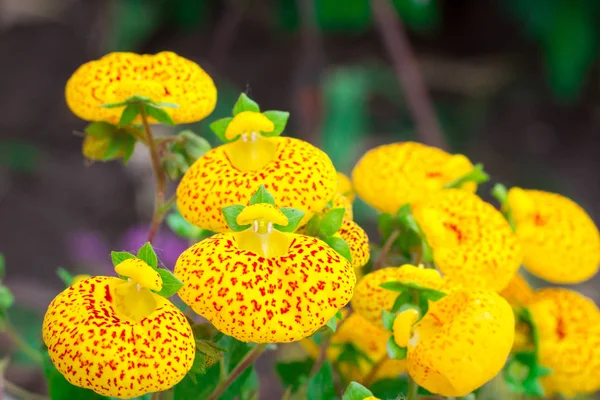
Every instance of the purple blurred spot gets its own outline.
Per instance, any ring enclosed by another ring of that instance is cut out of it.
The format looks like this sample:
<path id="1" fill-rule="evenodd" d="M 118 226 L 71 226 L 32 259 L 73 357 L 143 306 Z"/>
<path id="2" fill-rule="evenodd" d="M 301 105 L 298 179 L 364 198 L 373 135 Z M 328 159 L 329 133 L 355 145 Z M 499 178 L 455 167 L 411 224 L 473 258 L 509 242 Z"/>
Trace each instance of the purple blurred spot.
<path id="1" fill-rule="evenodd" d="M 165 227 L 158 232 L 154 240 L 153 246 L 157 254 L 160 261 L 168 268 L 172 270 L 179 255 L 189 247 L 187 241 L 176 236 Z M 119 243 L 123 247 L 115 250 L 126 251 L 136 254 L 138 249 L 147 241 L 148 225 L 136 225 L 128 230 L 124 235 Z"/>

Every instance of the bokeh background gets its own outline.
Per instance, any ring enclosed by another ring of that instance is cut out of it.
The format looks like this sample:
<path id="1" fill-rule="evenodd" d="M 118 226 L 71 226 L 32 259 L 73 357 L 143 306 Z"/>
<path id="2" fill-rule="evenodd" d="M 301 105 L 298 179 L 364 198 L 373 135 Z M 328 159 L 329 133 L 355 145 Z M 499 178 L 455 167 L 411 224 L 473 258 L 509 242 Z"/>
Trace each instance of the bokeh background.
<path id="1" fill-rule="evenodd" d="M 291 110 L 287 134 L 316 143 L 328 153 L 340 171 L 348 173 L 363 151 L 386 142 L 409 140 L 438 144 L 484 164 L 493 181 L 481 189 L 486 194 L 494 182 L 560 192 L 576 200 L 600 223 L 600 91 L 598 73 L 600 2 L 596 0 L 93 0 L 0 0 L 0 252 L 5 254 L 8 271 L 6 281 L 18 300 L 10 315 L 32 345 L 40 345 L 39 328 L 44 308 L 63 285 L 54 272 L 60 265 L 74 273 L 111 273 L 110 250 L 133 250 L 143 243 L 152 210 L 153 178 L 146 149 L 139 148 L 127 168 L 118 163 L 85 164 L 81 151 L 81 138 L 77 134 L 86 125 L 69 112 L 64 101 L 64 84 L 78 65 L 112 51 L 156 52 L 169 49 L 199 63 L 215 80 L 219 93 L 217 108 L 207 120 L 189 127 L 215 144 L 207 123 L 227 115 L 240 92 L 245 91 L 265 109 Z M 9 375 L 13 381 L 36 390 L 42 384 L 40 374 L 31 370 L 25 358 L 16 353 Z M 156 244 L 160 256 L 169 268 L 187 244 L 163 228 Z M 366 205 L 356 204 L 356 219 L 376 238 L 374 214 Z M 598 301 L 597 279 L 579 288 Z M 169 128 L 162 128 L 160 134 L 176 133 Z"/>

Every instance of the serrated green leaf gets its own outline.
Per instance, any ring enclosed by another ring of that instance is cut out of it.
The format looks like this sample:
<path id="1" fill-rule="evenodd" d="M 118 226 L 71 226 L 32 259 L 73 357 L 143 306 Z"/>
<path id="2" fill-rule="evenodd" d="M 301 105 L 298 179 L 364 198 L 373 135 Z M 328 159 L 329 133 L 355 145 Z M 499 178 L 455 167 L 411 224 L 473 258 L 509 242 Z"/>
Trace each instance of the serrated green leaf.
<path id="1" fill-rule="evenodd" d="M 0 310 L 4 311 L 10 307 L 11 307 L 14 302 L 14 297 L 12 293 L 9 288 L 4 285 L 0 285 Z"/>
<path id="2" fill-rule="evenodd" d="M 233 115 L 235 116 L 241 112 L 246 111 L 260 112 L 260 109 L 257 103 L 251 99 L 244 93 L 242 93 L 236 102 L 233 108 Z"/>
<path id="3" fill-rule="evenodd" d="M 233 119 L 232 117 L 226 117 L 228 118 L 223 118 L 215 121 L 210 124 L 210 128 L 217 136 L 223 143 L 228 143 L 231 141 L 226 138 L 225 134 L 227 127 L 229 124 Z"/>
<path id="4" fill-rule="evenodd" d="M 73 277 L 71 273 L 65 269 L 61 267 L 59 267 L 56 272 L 58 276 L 64 283 L 66 287 L 70 287 L 73 283 Z"/>
<path id="5" fill-rule="evenodd" d="M 382 318 L 383 324 L 386 329 L 391 332 L 393 331 L 393 325 L 396 318 L 396 314 L 388 311 L 384 309 L 383 311 L 382 309 Z"/>
<path id="6" fill-rule="evenodd" d="M 267 117 L 274 125 L 274 130 L 271 132 L 263 132 L 263 136 L 270 137 L 279 136 L 284 130 L 287 124 L 290 114 L 289 112 L 279 111 L 271 110 L 273 111 L 267 111 L 262 114 Z"/>
<path id="7" fill-rule="evenodd" d="M 157 271 L 161 277 L 162 281 L 162 288 L 157 294 L 163 297 L 167 298 L 172 296 L 176 294 L 183 286 L 183 282 L 177 278 L 171 271 L 162 268 L 158 268 Z"/>
<path id="8" fill-rule="evenodd" d="M 240 205 L 233 205 L 231 206 L 223 207 L 221 210 L 225 220 L 227 224 L 232 231 L 237 232 L 243 231 L 247 229 L 251 226 L 250 224 L 246 225 L 239 225 L 237 222 L 237 217 L 246 206 Z"/>
<path id="9" fill-rule="evenodd" d="M 121 127 L 129 125 L 133 122 L 138 115 L 140 111 L 139 106 L 136 104 L 130 104 L 125 107 L 125 108 L 122 113 L 120 119 L 117 126 Z"/>
<path id="10" fill-rule="evenodd" d="M 346 241 L 343 238 L 332 236 L 321 239 L 326 243 L 334 250 L 343 257 L 347 259 L 351 264 L 352 258 L 350 249 Z"/>
<path id="11" fill-rule="evenodd" d="M 345 212 L 345 208 L 335 208 L 327 211 L 321 218 L 318 231 L 320 236 L 325 237 L 332 236 L 341 228 Z"/>
<path id="12" fill-rule="evenodd" d="M 172 119 L 170 115 L 164 110 L 160 108 L 155 107 L 151 105 L 147 104 L 148 105 L 144 105 L 144 109 L 149 116 L 153 118 L 160 123 L 171 126 L 175 125 L 175 123 Z"/>
<path id="13" fill-rule="evenodd" d="M 354 381 L 349 384 L 342 397 L 342 400 L 363 400 L 374 395 L 374 394 L 365 387 L 359 383 Z"/>
<path id="14" fill-rule="evenodd" d="M 122 251 L 118 252 L 116 251 L 112 251 L 111 254 L 111 259 L 114 267 L 115 266 L 128 259 L 132 258 L 136 258 L 136 256 L 135 255 L 128 252 Z"/>
<path id="15" fill-rule="evenodd" d="M 150 266 L 156 270 L 158 266 L 158 259 L 156 254 L 152 246 L 148 241 L 137 251 L 137 257 L 145 262 Z"/>
<path id="16" fill-rule="evenodd" d="M 407 355 L 407 348 L 398 346 L 393 337 L 392 335 L 388 340 L 387 345 L 387 352 L 389 357 L 393 359 L 400 360 L 405 359 Z"/>
<path id="17" fill-rule="evenodd" d="M 279 210 L 285 215 L 288 220 L 288 224 L 285 226 L 274 224 L 274 228 L 282 232 L 294 232 L 303 218 L 305 214 L 302 210 L 297 209 L 288 207 L 284 207 Z"/>
<path id="18" fill-rule="evenodd" d="M 275 207 L 276 203 L 274 197 L 270 194 L 263 184 L 261 184 L 256 192 L 252 196 L 249 201 L 249 205 L 260 204 L 264 203 L 274 205 Z"/>

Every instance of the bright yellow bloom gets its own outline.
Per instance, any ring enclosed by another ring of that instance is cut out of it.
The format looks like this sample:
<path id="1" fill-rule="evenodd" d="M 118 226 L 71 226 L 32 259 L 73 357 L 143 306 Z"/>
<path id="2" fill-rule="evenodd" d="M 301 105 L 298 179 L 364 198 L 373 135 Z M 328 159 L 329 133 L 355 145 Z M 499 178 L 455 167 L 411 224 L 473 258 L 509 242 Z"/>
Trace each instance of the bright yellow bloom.
<path id="1" fill-rule="evenodd" d="M 102 395 L 120 398 L 134 398 L 150 392 L 166 390 L 180 381 L 191 368 L 195 354 L 195 342 L 191 328 L 184 315 L 168 300 L 150 291 L 162 286 L 162 281 L 156 272 L 141 260 L 129 259 L 118 265 L 115 269 L 129 277 L 130 282 L 119 278 L 99 276 L 78 281 L 57 296 L 49 306 L 43 322 L 43 338 L 52 361 L 69 382 L 77 386 L 91 389 Z"/>
<path id="2" fill-rule="evenodd" d="M 407 283 L 415 283 L 424 287 L 441 290 L 445 284 L 439 273 L 435 270 L 421 268 L 406 264 L 400 267 L 389 267 L 378 270 L 364 276 L 357 284 L 355 288 L 355 294 L 352 300 L 352 307 L 356 313 L 360 314 L 377 327 L 383 330 L 382 314 L 382 310 L 390 311 L 399 292 L 384 289 L 379 286 L 383 283 L 395 281 Z"/>
<path id="3" fill-rule="evenodd" d="M 157 102 L 165 102 L 177 104 L 178 108 L 164 108 L 176 123 L 188 123 L 198 121 L 209 115 L 215 107 L 217 93 L 212 79 L 195 63 L 171 52 L 162 52 L 155 55 L 140 55 L 133 53 L 111 53 L 98 60 L 91 61 L 83 65 L 72 75 L 67 84 L 65 92 L 67 104 L 73 113 L 86 121 L 104 121 L 116 124 L 119 120 L 124 107 L 110 108 L 101 108 L 103 104 L 119 103 L 135 95 L 146 96 Z M 151 117 L 150 122 L 156 122 Z"/>
<path id="4" fill-rule="evenodd" d="M 425 315 L 413 328 L 413 333 L 408 343 L 407 361 L 408 373 L 418 384 L 433 393 L 445 396 L 460 397 L 470 393 L 492 379 L 503 367 L 513 344 L 515 327 L 513 311 L 507 302 L 495 292 L 472 290 L 460 290 L 449 294 L 437 302 L 430 303 L 429 310 Z"/>
<path id="5" fill-rule="evenodd" d="M 579 293 L 563 289 L 556 288 L 537 291 L 528 307 L 539 335 L 539 360 L 540 364 L 552 370 L 551 374 L 541 378 L 546 396 L 550 397 L 558 393 L 568 396 L 591 393 L 600 390 L 600 312 L 594 302 Z"/>
<path id="6" fill-rule="evenodd" d="M 365 231 L 355 222 L 344 219 L 341 227 L 337 234 L 346 241 L 350 248 L 352 260 L 352 266 L 355 268 L 360 268 L 366 264 L 369 260 L 370 256 L 369 240 Z"/>
<path id="7" fill-rule="evenodd" d="M 337 193 L 341 194 L 348 199 L 351 203 L 354 201 L 355 197 L 354 189 L 352 183 L 348 177 L 344 174 L 338 171 L 337 176 Z"/>
<path id="8" fill-rule="evenodd" d="M 472 171 L 473 166 L 469 160 L 462 155 L 451 155 L 439 149 L 412 142 L 404 142 L 380 146 L 370 150 L 359 160 L 352 174 L 352 180 L 357 193 L 365 202 L 380 211 L 394 214 L 404 205 L 428 198 L 433 194 L 442 190 L 445 185 Z M 473 192 L 477 189 L 475 184 L 471 182 L 463 185 L 463 189 Z"/>
<path id="9" fill-rule="evenodd" d="M 259 112 L 249 111 L 244 111 L 237 114 L 227 126 L 225 133 L 225 137 L 229 140 L 232 140 L 245 133 L 250 133 L 259 134 L 262 132 L 268 133 L 274 131 L 274 123 L 263 114 Z"/>
<path id="10" fill-rule="evenodd" d="M 560 195 L 536 190 L 525 190 L 518 188 L 511 188 L 508 195 L 508 206 L 516 225 L 516 232 L 524 251 L 524 266 L 532 273 L 539 277 L 554 283 L 565 283 L 569 284 L 578 283 L 589 279 L 597 273 L 600 262 L 600 235 L 596 226 L 587 213 L 578 205 L 571 200 Z"/>
<path id="11" fill-rule="evenodd" d="M 218 232 L 229 231 L 220 209 L 235 204 L 246 204 L 262 183 L 274 197 L 278 207 L 293 207 L 306 212 L 301 224 L 305 224 L 314 214 L 322 210 L 332 197 L 336 187 L 336 172 L 328 156 L 317 148 L 301 140 L 284 137 L 265 137 L 258 135 L 247 141 L 240 140 L 214 148 L 198 159 L 189 169 L 182 179 L 177 189 L 177 205 L 183 217 L 191 223 L 205 229 Z"/>
<path id="12" fill-rule="evenodd" d="M 507 221 L 500 212 L 474 194 L 466 191 L 455 189 L 440 191 L 435 197 L 412 204 L 412 212 L 433 251 L 434 262 L 449 282 L 468 288 L 475 288 L 499 291 L 506 287 L 518 269 L 523 258 L 522 250 L 517 238 Z"/>
<path id="13" fill-rule="evenodd" d="M 533 291 L 526 280 L 518 273 L 513 276 L 513 277 L 506 287 L 499 294 L 506 299 L 512 307 L 521 307 L 525 306 L 530 302 L 533 297 Z"/>
<path id="14" fill-rule="evenodd" d="M 244 342 L 269 343 L 297 341 L 314 333 L 347 304 L 352 296 L 355 278 L 352 266 L 347 260 L 317 238 L 271 230 L 261 231 L 259 224 L 253 223 L 251 228 L 241 232 L 217 234 L 196 244 L 180 255 L 175 267 L 175 275 L 185 283 L 178 294 L 195 312 L 208 319 L 220 331 Z M 268 219 L 269 212 L 256 216 L 257 219 Z"/>

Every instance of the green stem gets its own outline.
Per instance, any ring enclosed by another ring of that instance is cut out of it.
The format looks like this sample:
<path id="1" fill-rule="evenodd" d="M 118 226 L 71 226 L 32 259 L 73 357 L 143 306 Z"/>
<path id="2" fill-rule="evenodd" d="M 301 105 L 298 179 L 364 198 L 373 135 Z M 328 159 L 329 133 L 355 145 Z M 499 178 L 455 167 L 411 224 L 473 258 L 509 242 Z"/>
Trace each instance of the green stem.
<path id="1" fill-rule="evenodd" d="M 399 231 L 394 230 L 390 235 L 384 244 L 379 255 L 378 259 L 373 268 L 373 271 L 384 267 L 389 253 L 394 242 L 399 236 Z"/>
<path id="2" fill-rule="evenodd" d="M 408 378 L 408 387 L 407 400 L 417 400 L 418 398 L 418 387 L 417 383 L 413 380 L 411 376 L 407 374 Z"/>
<path id="3" fill-rule="evenodd" d="M 363 384 L 367 387 L 371 385 L 374 381 L 375 377 L 380 369 L 383 365 L 389 358 L 387 353 L 375 363 L 369 372 L 365 377 L 363 380 Z"/>
<path id="4" fill-rule="evenodd" d="M 2 381 L 2 388 L 5 392 L 23 400 L 49 400 L 49 398 L 45 396 L 30 392 L 7 380 L 1 377 Z"/>
<path id="5" fill-rule="evenodd" d="M 226 379 L 219 383 L 212 393 L 206 400 L 217 400 L 236 379 L 248 368 L 253 364 L 266 349 L 268 344 L 259 344 L 250 351 L 250 352 L 246 354 L 245 358 L 237 365 Z"/>
<path id="6" fill-rule="evenodd" d="M 327 358 L 327 351 L 333 336 L 332 332 L 328 337 L 324 339 L 320 346 L 320 350 L 317 358 L 314 363 L 309 376 L 314 376 L 320 369 L 323 364 Z M 343 320 L 337 325 L 336 331 L 340 329 L 341 327 L 354 311 L 350 309 L 347 313 Z"/>
<path id="7" fill-rule="evenodd" d="M 158 148 L 152 134 L 146 111 L 143 104 L 139 104 L 139 109 L 148 144 L 150 154 L 155 177 L 156 185 L 154 211 L 152 220 L 148 235 L 148 241 L 152 242 L 159 228 L 164 216 L 163 210 L 165 201 L 166 181 L 165 174 L 161 166 Z"/>
<path id="8" fill-rule="evenodd" d="M 8 319 L 6 319 L 4 323 L 4 332 L 19 349 L 25 354 L 33 361 L 41 365 L 43 361 L 41 353 L 26 342 Z"/>

